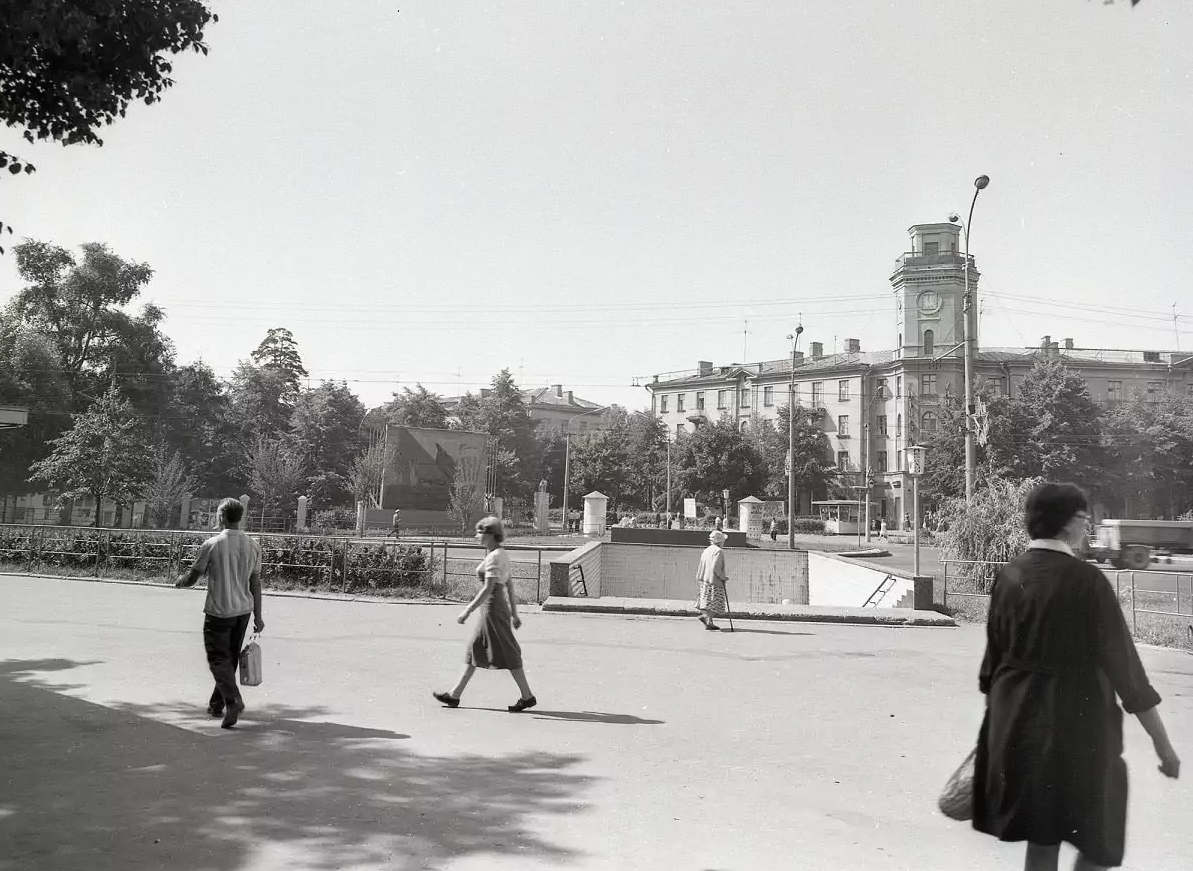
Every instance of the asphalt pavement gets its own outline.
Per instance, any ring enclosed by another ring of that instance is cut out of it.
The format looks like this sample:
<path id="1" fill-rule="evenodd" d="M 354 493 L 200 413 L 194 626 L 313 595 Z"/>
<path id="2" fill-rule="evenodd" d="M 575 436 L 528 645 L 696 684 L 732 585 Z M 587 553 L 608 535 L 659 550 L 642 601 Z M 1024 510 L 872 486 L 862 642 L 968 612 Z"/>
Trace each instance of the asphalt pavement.
<path id="1" fill-rule="evenodd" d="M 692 619 L 527 614 L 519 635 L 539 707 L 517 716 L 506 712 L 517 691 L 506 673 L 479 672 L 456 711 L 438 706 L 429 691 L 449 687 L 460 668 L 466 629 L 454 622 L 460 606 L 344 602 L 267 596 L 263 685 L 244 690 L 249 708 L 237 729 L 224 731 L 203 713 L 210 686 L 201 643 L 202 593 L 163 588 L 0 575 L 0 736 L 6 757 L 0 784 L 0 870 L 5 871 L 370 871 L 374 869 L 732 871 L 764 869 L 1004 869 L 1021 866 L 1022 847 L 997 843 L 939 815 L 937 792 L 971 746 L 983 710 L 975 679 L 982 646 L 982 628 L 901 628 L 753 623 L 732 634 L 706 632 Z M 1128 717 L 1126 754 L 1132 777 L 1127 869 L 1188 870 L 1193 848 L 1190 783 L 1160 777 L 1143 730 Z M 1193 659 L 1175 651 L 1143 649 L 1143 659 L 1164 701 L 1162 711 L 1177 747 L 1193 758 Z"/>

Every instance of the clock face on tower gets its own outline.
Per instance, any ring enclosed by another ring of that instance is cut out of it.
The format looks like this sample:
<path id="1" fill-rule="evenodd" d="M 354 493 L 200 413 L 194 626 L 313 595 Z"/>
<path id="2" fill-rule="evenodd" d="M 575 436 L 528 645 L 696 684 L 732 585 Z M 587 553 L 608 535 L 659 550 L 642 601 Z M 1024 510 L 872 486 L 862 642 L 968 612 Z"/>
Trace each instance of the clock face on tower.
<path id="1" fill-rule="evenodd" d="M 940 309 L 942 305 L 940 294 L 935 291 L 928 290 L 921 293 L 918 298 L 918 304 L 920 312 L 924 314 L 936 314 Z"/>

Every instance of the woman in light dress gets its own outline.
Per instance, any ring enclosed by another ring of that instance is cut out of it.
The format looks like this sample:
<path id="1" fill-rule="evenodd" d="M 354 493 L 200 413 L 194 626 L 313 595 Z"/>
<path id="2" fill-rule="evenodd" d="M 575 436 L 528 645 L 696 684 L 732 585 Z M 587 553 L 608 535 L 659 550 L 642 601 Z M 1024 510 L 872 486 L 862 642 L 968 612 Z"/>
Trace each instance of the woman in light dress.
<path id="1" fill-rule="evenodd" d="M 490 516 L 479 521 L 476 527 L 476 537 L 488 552 L 475 571 L 482 587 L 456 619 L 462 625 L 474 611 L 482 611 L 466 648 L 464 669 L 456 685 L 448 692 L 434 692 L 433 696 L 448 708 L 458 707 L 461 696 L 477 668 L 509 670 L 521 692 L 519 700 L 507 708 L 511 712 L 520 712 L 536 705 L 537 701 L 530 688 L 523 667 L 521 648 L 513 632 L 521 627 L 509 556 L 502 545 L 504 534 L 502 522 L 496 517 Z"/>
<path id="2" fill-rule="evenodd" d="M 700 620 L 708 630 L 719 631 L 720 627 L 715 624 L 714 618 L 728 613 L 728 601 L 726 588 L 727 576 L 722 545 L 727 539 L 726 533 L 716 529 L 710 533 L 710 544 L 702 553 L 697 573 L 700 589 L 696 605 Z"/>

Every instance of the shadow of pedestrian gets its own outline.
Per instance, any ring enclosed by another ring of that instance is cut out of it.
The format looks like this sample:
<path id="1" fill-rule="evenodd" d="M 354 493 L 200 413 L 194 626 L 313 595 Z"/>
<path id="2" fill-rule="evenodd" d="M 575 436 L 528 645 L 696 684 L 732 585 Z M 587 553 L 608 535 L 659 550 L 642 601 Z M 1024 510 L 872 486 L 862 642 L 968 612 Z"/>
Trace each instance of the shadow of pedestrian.
<path id="1" fill-rule="evenodd" d="M 641 718 L 633 715 L 623 714 L 613 714 L 598 712 L 574 712 L 541 710 L 533 708 L 522 715 L 542 719 L 549 719 L 618 725 L 663 725 L 666 721 Z M 495 708 L 475 707 L 469 709 L 473 710 L 509 714 L 508 710 Z"/>
<path id="2" fill-rule="evenodd" d="M 762 634 L 784 636 L 812 636 L 816 633 L 795 630 L 789 631 L 769 629 L 761 629 L 737 626 L 730 634 Z"/>
<path id="3" fill-rule="evenodd" d="M 577 814 L 586 808 L 580 796 L 595 780 L 575 771 L 583 756 L 554 754 L 426 756 L 406 750 L 400 732 L 316 720 L 328 714 L 321 708 L 258 707 L 235 730 L 225 731 L 195 708 L 176 704 L 109 707 L 65 695 L 39 678 L 37 672 L 61 672 L 79 663 L 53 661 L 0 663 L 0 745 L 21 750 L 8 756 L 0 786 L 0 869 L 53 868 L 57 871 L 237 871 L 257 862 L 319 871 L 360 866 L 439 868 L 470 855 L 513 855 L 555 866 L 577 861 L 583 854 L 549 840 L 538 817 Z"/>

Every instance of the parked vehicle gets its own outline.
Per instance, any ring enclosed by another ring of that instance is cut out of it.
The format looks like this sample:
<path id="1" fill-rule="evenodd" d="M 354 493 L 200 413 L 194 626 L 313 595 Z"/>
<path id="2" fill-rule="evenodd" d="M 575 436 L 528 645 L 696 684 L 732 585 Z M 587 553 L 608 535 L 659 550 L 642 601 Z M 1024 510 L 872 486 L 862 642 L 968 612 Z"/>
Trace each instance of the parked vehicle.
<path id="1" fill-rule="evenodd" d="M 1108 519 L 1098 525 L 1095 539 L 1090 546 L 1090 555 L 1099 563 L 1108 561 L 1116 568 L 1142 570 L 1162 556 L 1169 556 L 1174 553 L 1193 553 L 1193 521 L 1120 520 Z"/>

